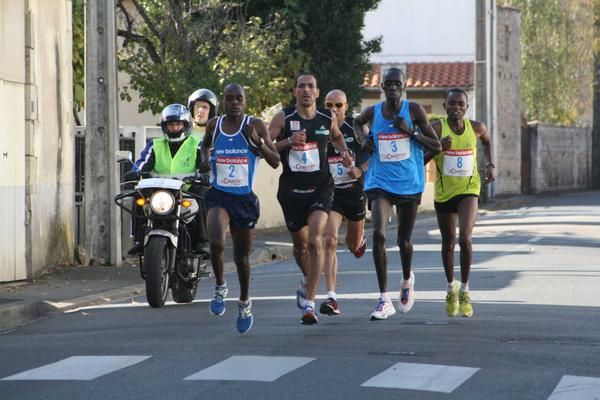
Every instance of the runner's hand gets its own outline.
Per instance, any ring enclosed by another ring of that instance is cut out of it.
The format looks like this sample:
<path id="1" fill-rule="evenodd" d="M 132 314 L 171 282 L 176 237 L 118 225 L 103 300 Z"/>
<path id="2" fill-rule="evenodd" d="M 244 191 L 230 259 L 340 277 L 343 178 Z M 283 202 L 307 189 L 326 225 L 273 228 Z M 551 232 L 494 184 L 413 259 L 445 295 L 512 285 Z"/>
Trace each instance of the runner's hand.
<path id="1" fill-rule="evenodd" d="M 290 137 L 290 141 L 292 145 L 302 145 L 306 143 L 306 129 L 301 129 L 303 130 L 299 131 L 292 132 L 292 134 Z"/>
<path id="2" fill-rule="evenodd" d="M 450 149 L 451 148 L 452 140 L 450 136 L 445 136 L 445 137 L 441 139 L 442 149 L 442 151 L 445 151 Z"/>
<path id="3" fill-rule="evenodd" d="M 393 121 L 393 126 L 398 129 L 402 132 L 410 135 L 412 132 L 405 119 L 396 115 Z"/>

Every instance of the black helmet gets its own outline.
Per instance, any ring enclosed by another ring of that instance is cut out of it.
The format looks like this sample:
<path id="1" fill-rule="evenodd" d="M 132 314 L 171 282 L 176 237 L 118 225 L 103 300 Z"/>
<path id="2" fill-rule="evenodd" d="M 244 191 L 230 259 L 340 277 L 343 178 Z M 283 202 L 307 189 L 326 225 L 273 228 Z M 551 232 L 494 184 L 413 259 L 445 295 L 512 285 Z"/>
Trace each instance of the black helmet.
<path id="1" fill-rule="evenodd" d="M 203 101 L 207 102 L 210 106 L 209 119 L 210 119 L 216 116 L 219 104 L 217 97 L 210 89 L 200 88 L 195 91 L 189 96 L 188 101 L 187 107 L 191 114 L 193 120 L 194 106 L 196 101 Z"/>
<path id="2" fill-rule="evenodd" d="M 161 114 L 161 128 L 167 141 L 172 142 L 179 142 L 183 140 L 188 136 L 191 125 L 191 116 L 189 111 L 181 104 L 171 104 L 164 108 Z M 184 123 L 184 127 L 176 132 L 170 132 L 167 128 L 167 123 L 172 121 L 180 121 Z"/>

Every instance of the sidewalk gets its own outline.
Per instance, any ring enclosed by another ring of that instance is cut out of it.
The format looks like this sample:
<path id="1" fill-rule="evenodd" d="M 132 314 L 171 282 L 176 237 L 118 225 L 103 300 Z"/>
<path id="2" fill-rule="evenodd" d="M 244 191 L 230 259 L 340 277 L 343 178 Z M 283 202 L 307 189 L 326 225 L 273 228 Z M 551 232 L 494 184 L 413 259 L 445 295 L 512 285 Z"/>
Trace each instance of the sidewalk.
<path id="1" fill-rule="evenodd" d="M 10 329 L 31 321 L 56 313 L 64 312 L 81 307 L 105 303 L 115 300 L 125 299 L 143 295 L 145 291 L 145 284 L 140 275 L 138 261 L 133 258 L 119 266 L 57 266 L 47 273 L 32 281 L 5 283 L 0 284 L 0 331 Z M 292 246 L 270 244 L 281 242 L 289 242 L 289 236 L 284 228 L 257 230 L 253 232 L 253 251 L 250 256 L 250 265 L 255 265 L 289 258 L 292 254 Z M 231 241 L 229 237 L 225 249 L 225 272 L 235 271 Z"/>
<path id="2" fill-rule="evenodd" d="M 32 281 L 0 284 L 0 332 L 49 315 L 91 305 L 106 303 L 111 301 L 130 298 L 144 295 L 145 284 L 140 275 L 137 260 L 128 258 L 129 263 L 118 266 L 64 266 L 56 267 L 46 274 Z M 250 256 L 250 265 L 256 265 L 286 259 L 292 257 L 292 249 L 290 236 L 285 228 L 253 230 L 253 251 Z M 492 210 L 522 206 L 528 202 L 532 196 L 517 196 L 509 198 L 493 199 L 481 209 Z M 225 250 L 225 272 L 235 271 L 231 242 L 229 235 Z M 422 222 L 427 219 L 435 220 L 435 214 L 432 210 L 418 213 L 418 220 Z M 366 224 L 367 235 L 370 235 L 371 223 Z M 388 227 L 393 229 L 393 224 Z"/>

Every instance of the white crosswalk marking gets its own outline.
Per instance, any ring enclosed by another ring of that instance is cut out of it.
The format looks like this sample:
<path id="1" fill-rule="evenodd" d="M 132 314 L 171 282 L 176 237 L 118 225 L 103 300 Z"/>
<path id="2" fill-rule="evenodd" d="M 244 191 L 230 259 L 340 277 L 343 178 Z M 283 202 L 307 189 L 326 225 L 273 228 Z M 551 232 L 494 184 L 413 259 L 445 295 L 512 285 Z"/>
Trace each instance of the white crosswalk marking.
<path id="1" fill-rule="evenodd" d="M 360 386 L 367 387 L 374 387 L 406 389 L 450 393 L 471 377 L 480 368 L 461 367 L 441 365 L 437 365 L 400 362 L 396 364 L 365 382 Z"/>
<path id="2" fill-rule="evenodd" d="M 253 381 L 272 382 L 282 376 L 315 360 L 314 358 L 300 357 L 276 357 L 254 356 L 233 356 L 225 360 L 206 369 L 200 371 L 184 379 L 185 380 L 234 380 Z"/>
<path id="3" fill-rule="evenodd" d="M 130 366 L 150 358 L 150 356 L 73 356 L 60 361 L 13 375 L 2 379 L 3 380 L 80 380 L 84 381 L 93 379 Z"/>
<path id="4" fill-rule="evenodd" d="M 595 400 L 600 399 L 600 378 L 564 375 L 552 393 L 548 400 Z"/>

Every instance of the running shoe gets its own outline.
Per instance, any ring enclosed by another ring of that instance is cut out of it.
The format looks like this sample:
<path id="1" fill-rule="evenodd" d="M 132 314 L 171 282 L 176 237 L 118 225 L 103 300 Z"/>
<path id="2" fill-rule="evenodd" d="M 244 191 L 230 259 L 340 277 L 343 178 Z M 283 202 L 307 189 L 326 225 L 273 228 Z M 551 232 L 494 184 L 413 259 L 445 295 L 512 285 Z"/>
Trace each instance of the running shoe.
<path id="1" fill-rule="evenodd" d="M 220 316 L 224 314 L 226 309 L 225 308 L 225 298 L 228 292 L 227 286 L 215 286 L 215 292 L 210 304 L 209 310 L 213 315 Z"/>
<path id="2" fill-rule="evenodd" d="M 413 271 L 411 271 L 410 278 L 408 281 L 402 279 L 400 289 L 400 296 L 398 300 L 398 305 L 400 313 L 408 313 L 414 305 L 414 290 L 415 276 Z"/>
<path id="3" fill-rule="evenodd" d="M 243 303 L 238 301 L 238 315 L 236 325 L 236 327 L 239 333 L 244 334 L 248 332 L 251 328 L 253 324 L 253 316 L 251 310 L 252 305 L 250 299 L 247 303 Z"/>
<path id="4" fill-rule="evenodd" d="M 315 312 L 313 307 L 309 305 L 305 305 L 303 308 L 303 314 L 301 319 L 301 323 L 305 325 L 312 325 L 318 323 L 318 320 L 316 312 Z"/>
<path id="5" fill-rule="evenodd" d="M 459 309 L 459 291 L 461 286 L 460 282 L 455 280 L 453 286 L 451 290 L 447 292 L 446 301 L 446 309 L 448 317 L 454 317 L 458 315 Z"/>
<path id="6" fill-rule="evenodd" d="M 307 288 L 306 284 L 301 281 L 299 286 L 296 292 L 297 307 L 302 310 L 303 310 L 304 304 L 305 299 L 306 301 L 306 292 Z"/>
<path id="7" fill-rule="evenodd" d="M 469 292 L 465 292 L 461 291 L 459 293 L 459 313 L 464 317 L 472 317 L 473 313 L 473 308 L 471 304 Z"/>
<path id="8" fill-rule="evenodd" d="M 320 304 L 320 313 L 332 316 L 335 315 L 339 315 L 340 311 L 339 306 L 336 300 L 332 298 L 328 298 L 327 300 Z"/>
<path id="9" fill-rule="evenodd" d="M 360 247 L 353 253 L 356 258 L 360 258 L 365 254 L 367 246 L 367 240 L 365 236 L 363 236 L 363 239 Z"/>
<path id="10" fill-rule="evenodd" d="M 378 304 L 375 311 L 371 314 L 370 321 L 380 320 L 384 320 L 396 313 L 393 303 L 389 298 L 385 299 L 380 297 Z"/>

